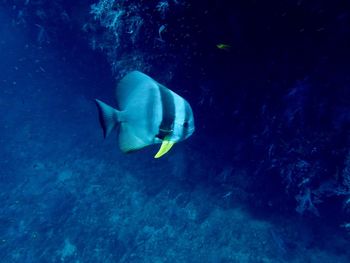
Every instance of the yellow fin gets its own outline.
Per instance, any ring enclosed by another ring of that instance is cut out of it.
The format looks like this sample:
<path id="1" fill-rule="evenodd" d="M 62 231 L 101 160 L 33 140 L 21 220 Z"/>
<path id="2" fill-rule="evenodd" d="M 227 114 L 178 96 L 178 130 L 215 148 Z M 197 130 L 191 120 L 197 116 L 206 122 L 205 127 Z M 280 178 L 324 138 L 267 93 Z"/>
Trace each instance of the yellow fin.
<path id="1" fill-rule="evenodd" d="M 157 153 L 154 157 L 155 158 L 159 158 L 168 152 L 172 147 L 175 143 L 175 142 L 164 140 L 163 140 L 162 144 L 158 152 Z"/>

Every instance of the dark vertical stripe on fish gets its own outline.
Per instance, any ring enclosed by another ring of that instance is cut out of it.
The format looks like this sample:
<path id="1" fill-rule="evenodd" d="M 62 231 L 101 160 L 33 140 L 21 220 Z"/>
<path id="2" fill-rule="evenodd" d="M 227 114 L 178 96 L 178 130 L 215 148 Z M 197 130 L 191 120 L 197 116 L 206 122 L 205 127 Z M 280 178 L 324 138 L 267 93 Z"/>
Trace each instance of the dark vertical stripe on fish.
<path id="1" fill-rule="evenodd" d="M 185 139 L 188 134 L 189 123 L 191 114 L 191 109 L 188 103 L 186 102 L 188 101 L 184 101 L 185 111 L 184 121 L 182 129 L 181 139 L 179 140 Z"/>
<path id="2" fill-rule="evenodd" d="M 147 129 L 149 133 L 150 134 L 155 135 L 151 133 L 154 132 L 154 118 L 155 112 L 154 113 L 155 107 L 153 106 L 157 104 L 156 97 L 157 97 L 155 93 L 159 91 L 155 89 L 151 89 L 150 92 L 147 93 L 148 97 L 146 98 L 148 102 L 148 106 L 146 108 L 146 117 L 148 121 Z"/>
<path id="3" fill-rule="evenodd" d="M 173 96 L 171 92 L 166 88 L 159 84 L 159 88 L 162 106 L 162 119 L 161 123 L 159 127 L 159 132 L 156 137 L 163 140 L 166 136 L 170 135 L 173 131 L 174 126 L 175 114 L 175 105 Z"/>

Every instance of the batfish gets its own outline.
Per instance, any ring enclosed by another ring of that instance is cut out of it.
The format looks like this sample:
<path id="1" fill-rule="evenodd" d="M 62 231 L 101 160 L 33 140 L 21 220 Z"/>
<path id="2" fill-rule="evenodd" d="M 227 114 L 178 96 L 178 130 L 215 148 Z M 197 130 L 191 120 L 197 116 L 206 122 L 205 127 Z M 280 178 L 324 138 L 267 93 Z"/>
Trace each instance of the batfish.
<path id="1" fill-rule="evenodd" d="M 115 129 L 118 133 L 119 147 L 124 153 L 132 152 L 153 144 L 161 143 L 161 147 L 153 158 L 159 158 L 168 152 L 176 142 L 183 141 L 192 135 L 195 130 L 194 119 L 193 113 L 190 104 L 183 98 L 145 74 L 138 71 L 132 71 L 122 78 L 118 84 L 115 93 L 117 104 L 116 109 L 97 99 L 95 100 L 98 110 L 100 123 L 105 138 Z"/>

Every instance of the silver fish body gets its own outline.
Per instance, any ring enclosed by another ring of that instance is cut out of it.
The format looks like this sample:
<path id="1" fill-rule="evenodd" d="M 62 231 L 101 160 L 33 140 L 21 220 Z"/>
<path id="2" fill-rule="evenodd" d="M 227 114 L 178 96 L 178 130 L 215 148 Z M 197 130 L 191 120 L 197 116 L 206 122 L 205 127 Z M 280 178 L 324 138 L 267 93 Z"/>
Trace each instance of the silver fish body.
<path id="1" fill-rule="evenodd" d="M 116 90 L 117 110 L 96 99 L 99 115 L 100 123 L 106 137 L 119 125 L 119 147 L 124 152 L 129 152 L 137 150 L 156 143 L 162 143 L 161 149 L 158 152 L 155 157 L 158 158 L 168 152 L 174 143 L 184 140 L 193 134 L 195 129 L 193 113 L 190 104 L 183 98 L 145 74 L 138 71 L 132 71 L 122 78 L 118 84 Z"/>

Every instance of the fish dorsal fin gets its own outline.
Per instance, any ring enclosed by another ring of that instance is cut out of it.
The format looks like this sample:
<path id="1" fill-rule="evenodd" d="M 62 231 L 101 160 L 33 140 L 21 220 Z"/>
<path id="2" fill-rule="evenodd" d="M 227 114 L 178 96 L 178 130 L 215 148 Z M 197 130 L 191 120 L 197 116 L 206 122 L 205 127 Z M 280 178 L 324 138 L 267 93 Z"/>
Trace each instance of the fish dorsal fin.
<path id="1" fill-rule="evenodd" d="M 135 96 L 135 94 L 139 94 L 146 93 L 153 89 L 158 89 L 158 83 L 150 77 L 138 71 L 132 71 L 122 78 L 118 84 L 116 90 L 116 99 L 120 110 L 125 110 L 129 104 L 135 104 L 134 99 L 140 99 L 139 96 Z"/>
<path id="2" fill-rule="evenodd" d="M 126 153 L 141 149 L 149 145 L 149 142 L 145 141 L 141 138 L 136 135 L 134 131 L 133 127 L 125 123 L 122 123 L 120 127 L 119 134 L 119 146 L 122 151 Z"/>

